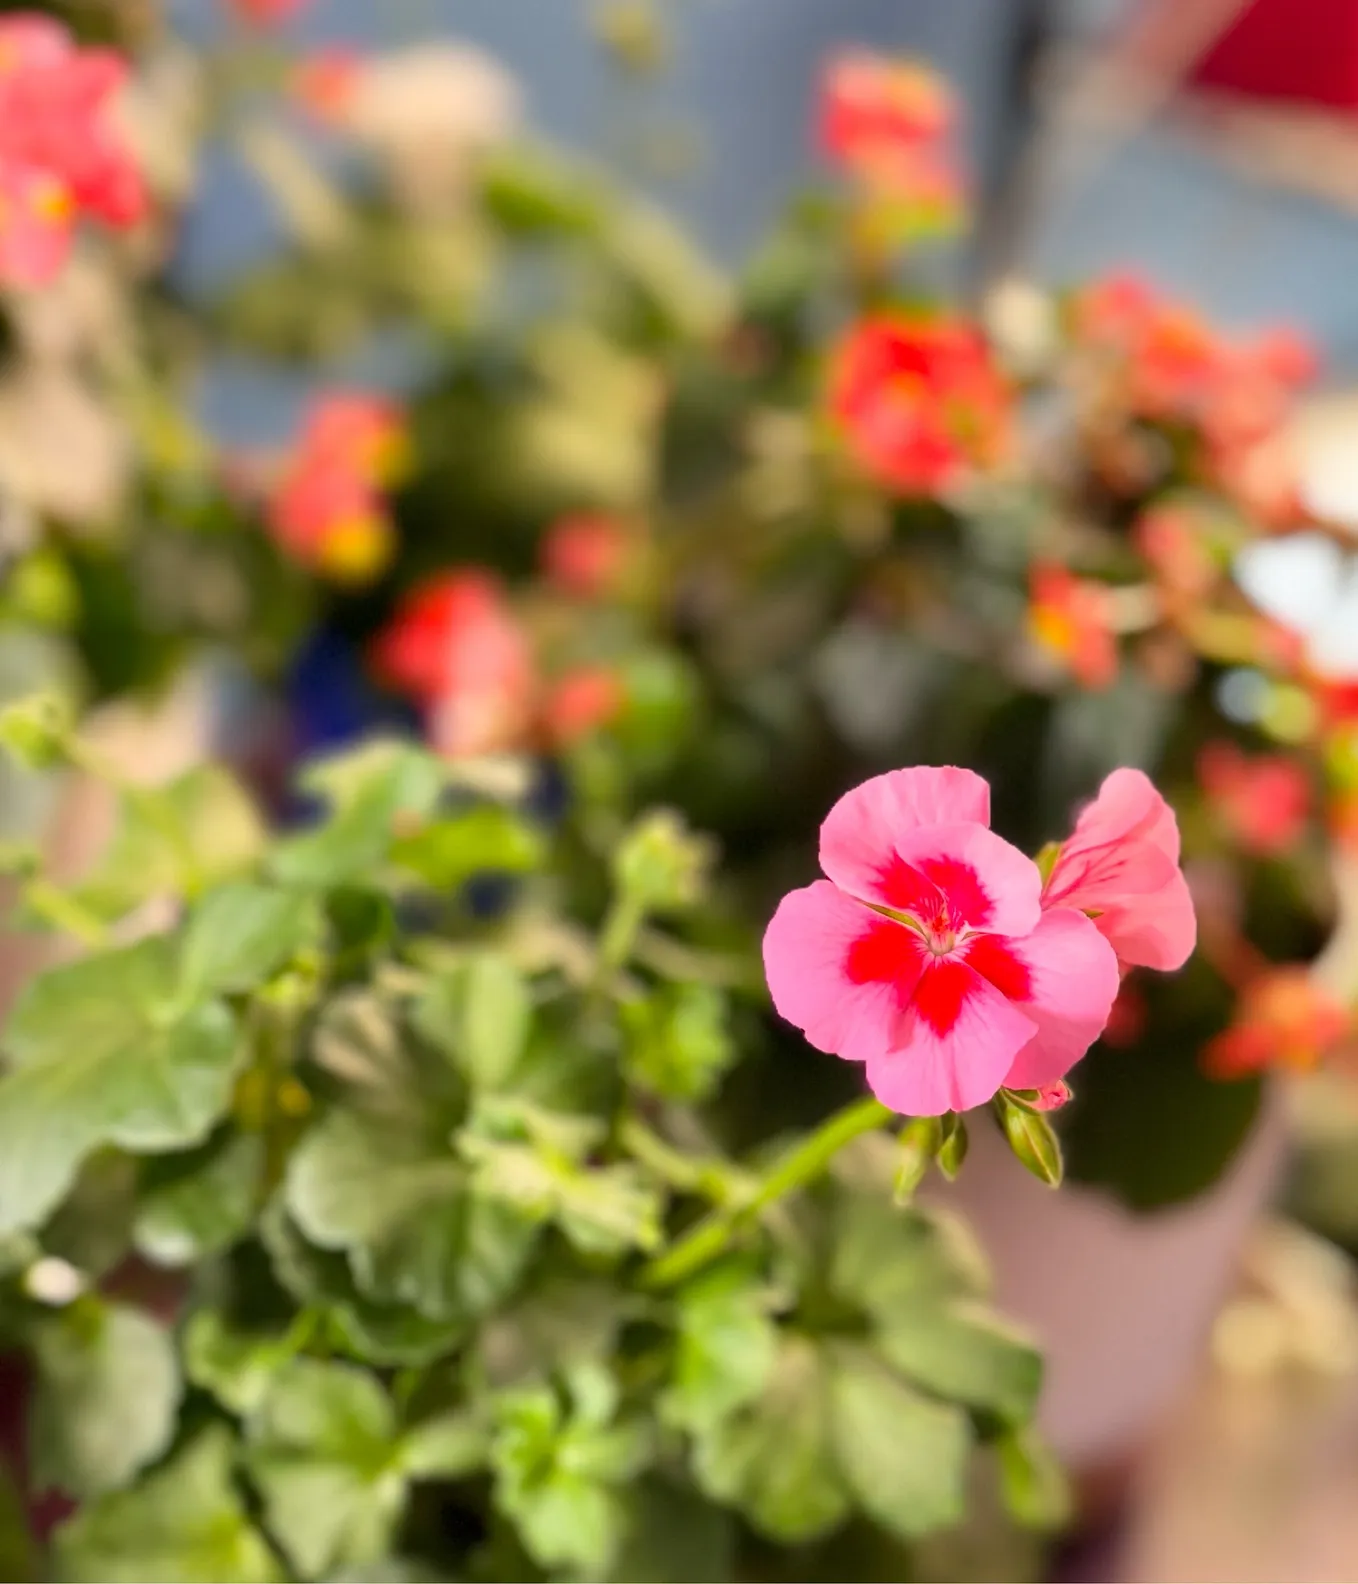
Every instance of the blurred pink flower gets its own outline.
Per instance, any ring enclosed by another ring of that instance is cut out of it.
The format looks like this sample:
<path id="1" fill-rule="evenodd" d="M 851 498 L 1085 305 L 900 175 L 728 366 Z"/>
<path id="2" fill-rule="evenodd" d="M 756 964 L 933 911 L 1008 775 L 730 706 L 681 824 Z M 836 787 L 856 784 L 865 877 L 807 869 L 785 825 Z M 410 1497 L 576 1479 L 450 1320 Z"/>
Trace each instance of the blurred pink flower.
<path id="1" fill-rule="evenodd" d="M 558 519 L 549 529 L 543 540 L 540 553 L 542 569 L 549 582 L 563 593 L 585 600 L 599 598 L 615 586 L 627 562 L 631 539 L 626 527 L 615 518 L 601 514 L 575 514 Z"/>
<path id="2" fill-rule="evenodd" d="M 67 187 L 49 173 L 28 166 L 0 163 L 0 282 L 18 288 L 39 286 L 52 279 L 62 268 L 70 248 L 75 209 Z"/>
<path id="3" fill-rule="evenodd" d="M 1117 959 L 1088 919 L 1068 908 L 1041 909 L 1041 878 L 1034 862 L 989 830 L 989 787 L 967 769 L 918 767 L 873 778 L 840 799 L 821 826 L 820 859 L 827 878 L 784 897 L 764 935 L 764 962 L 774 1004 L 817 1048 L 866 1065 L 867 1082 L 879 1101 L 900 1113 L 928 1115 L 977 1107 L 1002 1087 L 1042 1088 L 1055 1083 L 1077 1062 L 1104 1025 L 1118 989 Z"/>
<path id="4" fill-rule="evenodd" d="M 893 59 L 854 49 L 831 60 L 824 72 L 820 92 L 820 141 L 826 152 L 843 165 L 881 169 L 898 160 L 911 158 L 949 134 L 956 123 L 956 105 L 947 83 L 928 67 L 914 61 Z"/>
<path id="5" fill-rule="evenodd" d="M 1311 781 L 1301 763 L 1282 754 L 1247 755 L 1230 742 L 1216 741 L 1204 745 L 1197 760 L 1198 780 L 1215 816 L 1228 833 L 1244 850 L 1264 856 L 1285 853 L 1305 832 L 1312 801 Z"/>
<path id="6" fill-rule="evenodd" d="M 125 61 L 110 49 L 78 47 L 65 27 L 37 14 L 20 13 L 0 20 L 0 249 L 0 281 L 32 286 L 50 279 L 64 265 L 75 220 L 84 214 L 116 228 L 137 224 L 147 213 L 148 197 L 139 164 L 113 110 L 128 75 Z"/>
<path id="7" fill-rule="evenodd" d="M 428 580 L 410 592 L 376 642 L 373 657 L 376 670 L 387 683 L 411 695 L 424 707 L 432 744 L 449 758 L 520 747 L 531 727 L 537 703 L 537 667 L 530 638 L 506 600 L 498 579 L 486 571 L 465 569 Z"/>
<path id="8" fill-rule="evenodd" d="M 1123 965 L 1168 970 L 1180 968 L 1194 949 L 1196 922 L 1192 900 L 1179 864 L 1180 836 L 1173 811 L 1143 772 L 1123 767 L 1109 774 L 1096 797 L 1080 814 L 1073 835 L 1064 843 L 1042 893 L 1043 908 L 1077 909 L 1093 918 L 1096 928 L 1109 941 Z"/>

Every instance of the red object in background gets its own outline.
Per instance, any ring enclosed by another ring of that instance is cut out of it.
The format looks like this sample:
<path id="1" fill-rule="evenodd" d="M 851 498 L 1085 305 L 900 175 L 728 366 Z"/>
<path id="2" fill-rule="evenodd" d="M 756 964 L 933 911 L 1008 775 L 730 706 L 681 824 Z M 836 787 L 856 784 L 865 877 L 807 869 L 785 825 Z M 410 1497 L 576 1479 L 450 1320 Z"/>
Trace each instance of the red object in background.
<path id="1" fill-rule="evenodd" d="M 1304 103 L 1358 112 L 1358 0 L 1251 0 L 1193 67 L 1187 80 L 1194 86 L 1224 90 L 1258 99 Z M 1191 0 L 1175 0 L 1186 7 Z"/>

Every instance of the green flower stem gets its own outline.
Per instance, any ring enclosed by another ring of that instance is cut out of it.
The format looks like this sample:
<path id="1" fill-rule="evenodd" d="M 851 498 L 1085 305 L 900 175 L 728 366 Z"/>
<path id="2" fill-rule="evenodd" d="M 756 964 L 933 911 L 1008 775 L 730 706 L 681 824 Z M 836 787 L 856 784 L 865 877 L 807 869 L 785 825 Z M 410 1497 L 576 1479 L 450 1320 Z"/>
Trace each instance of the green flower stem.
<path id="1" fill-rule="evenodd" d="M 44 877 L 37 877 L 26 882 L 22 895 L 24 906 L 36 916 L 91 948 L 96 949 L 106 944 L 107 930 L 105 922 L 73 896 Z"/>
<path id="2" fill-rule="evenodd" d="M 894 1114 L 872 1097 L 856 1101 L 834 1114 L 799 1144 L 790 1149 L 761 1180 L 752 1197 L 737 1209 L 719 1210 L 703 1220 L 672 1247 L 649 1264 L 643 1274 L 644 1284 L 655 1289 L 676 1285 L 724 1251 L 735 1233 L 773 1203 L 820 1178 L 837 1153 L 855 1138 L 894 1120 Z"/>
<path id="3" fill-rule="evenodd" d="M 623 890 L 615 897 L 606 917 L 600 939 L 599 952 L 600 967 L 605 974 L 623 967 L 632 954 L 637 935 L 644 921 L 645 911 L 637 897 Z"/>
<path id="4" fill-rule="evenodd" d="M 696 1159 L 677 1149 L 654 1132 L 636 1116 L 623 1120 L 619 1133 L 619 1143 L 633 1158 L 678 1192 L 699 1195 L 719 1204 L 728 1202 L 731 1196 L 731 1171 L 719 1161 Z"/>

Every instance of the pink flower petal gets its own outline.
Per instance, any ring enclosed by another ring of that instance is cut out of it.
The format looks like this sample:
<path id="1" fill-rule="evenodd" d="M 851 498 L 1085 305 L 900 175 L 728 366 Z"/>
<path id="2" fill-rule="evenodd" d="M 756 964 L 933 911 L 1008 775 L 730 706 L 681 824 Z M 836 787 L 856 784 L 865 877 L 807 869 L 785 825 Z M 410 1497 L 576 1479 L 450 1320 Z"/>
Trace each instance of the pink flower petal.
<path id="1" fill-rule="evenodd" d="M 983 935 L 967 945 L 967 963 L 1034 1021 L 1037 1033 L 1017 1055 L 1004 1080 L 1007 1087 L 1036 1090 L 1053 1084 L 1076 1064 L 1105 1027 L 1119 989 L 1120 977 L 1116 953 L 1091 921 L 1074 910 L 1059 908 L 1046 912 L 1035 930 L 1020 940 Z"/>
<path id="2" fill-rule="evenodd" d="M 1137 898 L 1124 902 L 1110 901 L 1094 922 L 1099 932 L 1113 947 L 1120 961 L 1127 966 L 1140 966 L 1160 971 L 1173 971 L 1182 967 L 1196 946 L 1197 931 L 1195 908 L 1185 877 L 1177 869 L 1164 887 L 1148 900 Z"/>
<path id="3" fill-rule="evenodd" d="M 21 288 L 43 286 L 61 272 L 69 254 L 73 237 L 74 210 L 69 194 L 61 182 L 47 172 L 21 166 L 10 166 L 0 161 L 0 284 Z"/>
<path id="4" fill-rule="evenodd" d="M 1180 837 L 1172 809 L 1143 772 L 1122 768 L 1106 778 L 1095 800 L 1081 813 L 1072 836 L 1064 845 L 1043 893 L 1043 907 L 1060 906 L 1097 914 L 1097 926 L 1124 964 L 1170 970 L 1181 967 L 1196 943 L 1196 922 L 1191 898 L 1178 865 Z"/>
<path id="5" fill-rule="evenodd" d="M 899 837 L 895 846 L 899 859 L 937 888 L 946 901 L 952 928 L 982 929 L 1005 935 L 1025 935 L 1036 926 L 1041 913 L 1042 878 L 1034 861 L 983 825 L 972 823 L 923 827 Z"/>
<path id="6" fill-rule="evenodd" d="M 918 983 L 894 1048 L 883 1048 L 867 1059 L 866 1074 L 870 1089 L 883 1104 L 904 1115 L 938 1115 L 950 1110 L 966 1111 L 991 1099 L 1005 1080 L 1016 1056 L 1033 1036 L 1037 1024 L 964 961 L 941 958 L 929 966 Z"/>
<path id="7" fill-rule="evenodd" d="M 801 1029 L 814 1047 L 850 1060 L 865 1061 L 901 1043 L 909 999 L 924 969 L 924 946 L 908 928 L 873 912 L 824 880 L 785 895 L 766 930 L 763 946 L 766 975 L 773 1002 L 780 1015 Z"/>
<path id="8" fill-rule="evenodd" d="M 874 777 L 844 795 L 831 809 L 821 827 L 820 860 L 822 869 L 836 884 L 857 897 L 905 910 L 919 898 L 921 890 L 918 877 L 902 873 L 903 866 L 896 854 L 899 841 L 908 832 L 931 825 L 989 824 L 989 787 L 982 778 L 969 771 L 952 767 L 915 767 Z"/>
<path id="9" fill-rule="evenodd" d="M 1180 836 L 1173 811 L 1148 776 L 1139 770 L 1123 767 L 1112 772 L 1105 778 L 1094 800 L 1083 809 L 1067 847 L 1079 852 L 1134 840 L 1158 849 L 1177 864 L 1180 854 Z"/>

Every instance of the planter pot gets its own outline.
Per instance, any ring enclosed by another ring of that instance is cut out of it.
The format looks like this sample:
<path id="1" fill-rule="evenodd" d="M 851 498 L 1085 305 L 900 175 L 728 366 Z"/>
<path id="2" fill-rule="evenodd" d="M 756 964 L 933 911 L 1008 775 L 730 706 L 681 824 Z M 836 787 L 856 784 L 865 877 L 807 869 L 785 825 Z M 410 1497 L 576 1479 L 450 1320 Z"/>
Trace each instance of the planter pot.
<path id="1" fill-rule="evenodd" d="M 970 1153 L 957 1183 L 929 1193 L 965 1216 L 984 1245 L 994 1270 L 997 1302 L 1002 1311 L 1033 1330 L 1045 1349 L 1048 1367 L 1038 1421 L 1052 1446 L 1077 1476 L 1093 1475 L 1133 1456 L 1194 1378 L 1215 1315 L 1228 1291 L 1245 1238 L 1276 1186 L 1286 1148 L 1285 1097 L 1276 1085 L 1266 1090 L 1254 1128 L 1221 1180 L 1208 1192 L 1185 1204 L 1150 1214 L 1132 1213 L 1103 1191 L 1068 1184 L 1055 1193 L 1024 1172 L 991 1126 L 974 1127 Z"/>

